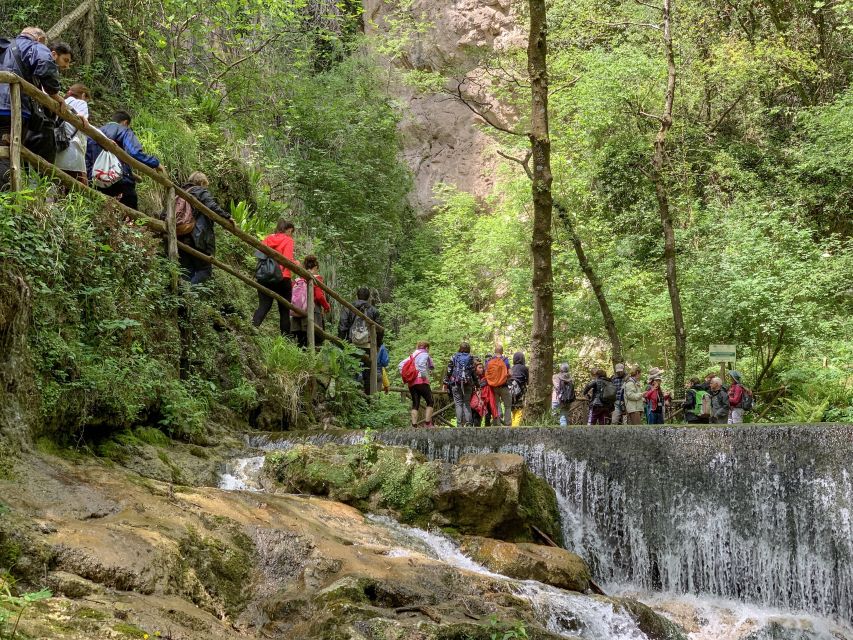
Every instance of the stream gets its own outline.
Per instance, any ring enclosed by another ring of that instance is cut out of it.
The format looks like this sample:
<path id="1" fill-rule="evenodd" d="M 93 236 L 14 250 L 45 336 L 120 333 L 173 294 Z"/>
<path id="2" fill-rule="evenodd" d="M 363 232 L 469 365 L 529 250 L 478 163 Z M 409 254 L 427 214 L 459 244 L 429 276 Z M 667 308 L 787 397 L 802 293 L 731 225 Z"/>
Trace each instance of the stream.
<path id="1" fill-rule="evenodd" d="M 507 429 L 386 432 L 378 436 L 384 443 L 410 446 L 431 458 L 455 462 L 464 454 L 497 451 L 521 454 L 533 471 L 547 480 L 556 489 L 568 548 L 586 559 L 608 594 L 635 598 L 681 625 L 692 640 L 852 640 L 853 574 L 850 511 L 853 494 L 848 470 L 853 430 L 813 429 L 795 433 L 771 429 L 668 429 L 624 431 L 618 447 L 610 440 L 619 429 Z M 559 635 L 596 640 L 643 640 L 646 636 L 628 615 L 615 612 L 610 604 L 532 581 L 519 581 L 494 574 L 463 555 L 450 539 L 378 516 L 368 516 L 376 525 L 386 527 L 401 544 L 393 553 L 421 553 L 460 569 L 511 582 L 513 592 L 531 602 L 541 625 Z M 264 456 L 251 456 L 231 462 L 220 480 L 222 489 L 261 491 L 257 478 Z M 297 442 L 286 438 L 254 438 L 246 444 L 257 451 L 288 448 Z M 313 442 L 359 442 L 359 434 L 331 436 L 323 434 L 306 438 Z M 667 455 L 661 455 L 661 441 L 667 445 Z"/>

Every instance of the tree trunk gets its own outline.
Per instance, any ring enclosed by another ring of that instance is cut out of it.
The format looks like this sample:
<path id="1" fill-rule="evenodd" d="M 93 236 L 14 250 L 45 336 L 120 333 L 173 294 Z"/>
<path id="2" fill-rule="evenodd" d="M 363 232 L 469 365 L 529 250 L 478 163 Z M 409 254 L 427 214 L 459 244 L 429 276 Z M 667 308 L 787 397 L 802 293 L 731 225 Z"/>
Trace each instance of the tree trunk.
<path id="1" fill-rule="evenodd" d="M 525 416 L 528 420 L 550 413 L 551 385 L 553 370 L 553 326 L 554 322 L 553 303 L 552 242 L 552 176 L 550 162 L 550 144 L 548 124 L 548 88 L 546 36 L 547 32 L 545 0 L 529 0 L 530 24 L 528 47 L 528 68 L 532 91 L 531 129 L 529 135 L 533 161 L 532 191 L 534 214 L 531 248 L 533 264 L 533 322 L 531 340 L 531 355 L 530 378 L 526 399 Z"/>
<path id="2" fill-rule="evenodd" d="M 671 26 L 672 0 L 664 0 L 663 9 L 663 31 L 664 47 L 668 71 L 664 110 L 654 144 L 651 177 L 655 187 L 656 197 L 664 235 L 664 253 L 666 277 L 671 304 L 675 334 L 675 362 L 674 391 L 676 395 L 683 394 L 686 365 L 686 333 L 677 278 L 675 240 L 673 218 L 670 208 L 668 188 L 664 174 L 664 167 L 666 155 L 665 146 L 667 134 L 672 125 L 673 106 L 676 80 L 676 71 Z"/>
<path id="3" fill-rule="evenodd" d="M 589 262 L 585 253 L 580 236 L 577 233 L 567 211 L 559 203 L 555 202 L 554 206 L 559 217 L 563 222 L 568 232 L 582 271 L 589 282 L 598 303 L 602 317 L 611 345 L 611 360 L 614 365 L 622 362 L 622 346 L 615 321 L 603 291 L 601 282 L 592 266 Z"/>

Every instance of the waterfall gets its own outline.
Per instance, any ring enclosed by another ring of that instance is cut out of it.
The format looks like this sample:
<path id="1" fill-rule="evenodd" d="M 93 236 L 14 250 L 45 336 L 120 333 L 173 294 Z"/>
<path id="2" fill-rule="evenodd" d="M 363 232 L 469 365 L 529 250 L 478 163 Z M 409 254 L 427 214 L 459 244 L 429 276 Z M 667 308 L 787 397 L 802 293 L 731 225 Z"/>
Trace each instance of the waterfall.
<path id="1" fill-rule="evenodd" d="M 385 443 L 410 446 L 431 458 L 453 462 L 466 453 L 497 451 L 521 454 L 533 471 L 547 480 L 557 491 L 568 547 L 588 560 L 598 578 L 609 583 L 628 583 L 642 589 L 687 594 L 707 594 L 783 608 L 832 616 L 846 623 L 853 622 L 853 479 L 853 427 L 840 425 L 748 426 L 738 427 L 692 428 L 588 427 L 558 429 L 460 429 L 383 432 L 377 437 Z"/>

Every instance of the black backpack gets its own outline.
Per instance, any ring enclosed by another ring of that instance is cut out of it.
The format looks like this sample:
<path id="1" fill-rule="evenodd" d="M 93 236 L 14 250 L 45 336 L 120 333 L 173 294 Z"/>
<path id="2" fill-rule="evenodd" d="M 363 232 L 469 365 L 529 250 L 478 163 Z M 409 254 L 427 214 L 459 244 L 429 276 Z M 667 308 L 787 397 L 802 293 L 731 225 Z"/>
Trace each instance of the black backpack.
<path id="1" fill-rule="evenodd" d="M 258 250 L 256 250 L 255 254 L 258 260 L 255 274 L 255 278 L 258 283 L 267 286 L 275 285 L 283 281 L 284 277 L 278 263 L 269 256 Z"/>
<path id="2" fill-rule="evenodd" d="M 61 119 L 57 119 L 57 123 L 54 129 L 54 138 L 57 153 L 68 149 L 72 141 L 78 130 L 70 124 Z M 75 113 L 74 110 L 69 107 L 69 110 Z M 71 129 L 71 133 L 69 133 L 69 128 Z"/>
<path id="3" fill-rule="evenodd" d="M 611 407 L 615 406 L 617 395 L 616 385 L 611 380 L 601 379 L 598 384 L 599 398 L 602 405 Z"/>
<path id="4" fill-rule="evenodd" d="M 571 404 L 576 398 L 575 390 L 573 382 L 560 380 L 557 395 L 557 399 L 561 405 L 565 406 Z"/>

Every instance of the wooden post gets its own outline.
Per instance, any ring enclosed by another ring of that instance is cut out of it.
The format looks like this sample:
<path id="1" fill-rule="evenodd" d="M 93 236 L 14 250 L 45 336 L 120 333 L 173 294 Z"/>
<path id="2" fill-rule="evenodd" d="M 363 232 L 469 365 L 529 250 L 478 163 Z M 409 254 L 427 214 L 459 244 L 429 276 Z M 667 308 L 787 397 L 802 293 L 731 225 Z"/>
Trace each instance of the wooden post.
<path id="1" fill-rule="evenodd" d="M 22 172 L 21 157 L 22 135 L 21 90 L 19 83 L 10 83 L 10 95 L 11 99 L 10 110 L 11 114 L 10 141 L 9 153 L 10 155 L 10 182 L 12 191 L 20 191 L 22 187 Z"/>
<path id="2" fill-rule="evenodd" d="M 378 346 L 376 326 L 370 323 L 369 327 L 370 347 L 369 358 L 370 362 L 369 381 L 369 394 L 374 396 L 378 391 Z"/>
<path id="3" fill-rule="evenodd" d="M 167 189 L 166 216 L 165 222 L 166 224 L 166 233 L 167 255 L 171 261 L 178 262 L 178 250 L 176 230 L 175 193 L 173 186 Z M 178 277 L 176 272 L 172 279 L 172 290 L 177 292 L 178 284 Z"/>
<path id="4" fill-rule="evenodd" d="M 307 305 L 306 309 L 307 319 L 306 329 L 307 337 L 307 343 L 309 351 L 313 352 L 315 349 L 315 335 L 314 312 L 315 308 L 314 297 L 314 279 L 312 277 L 307 279 Z"/>

